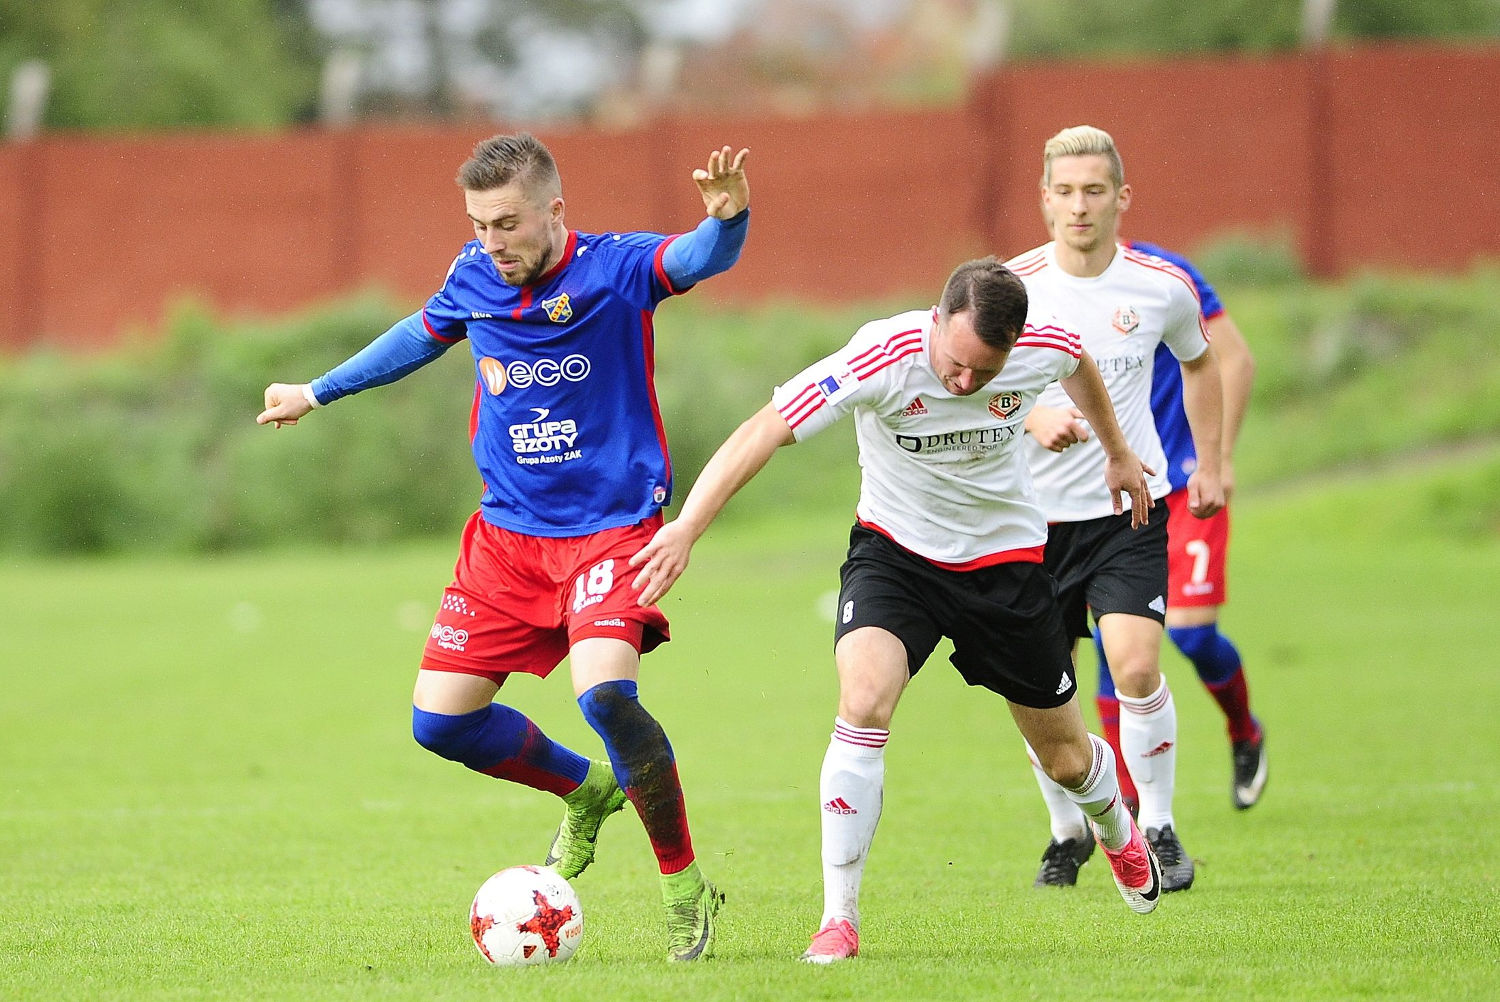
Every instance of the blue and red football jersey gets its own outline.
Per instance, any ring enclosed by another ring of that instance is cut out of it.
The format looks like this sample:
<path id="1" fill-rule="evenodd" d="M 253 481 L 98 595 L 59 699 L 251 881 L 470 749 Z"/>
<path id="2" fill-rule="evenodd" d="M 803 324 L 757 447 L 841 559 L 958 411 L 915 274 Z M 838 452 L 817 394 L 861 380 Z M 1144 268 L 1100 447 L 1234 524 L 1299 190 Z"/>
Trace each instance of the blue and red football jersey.
<path id="1" fill-rule="evenodd" d="M 1183 488 L 1196 466 L 1196 452 L 1182 400 L 1182 383 L 1179 363 L 1163 345 L 1159 345 L 1154 357 L 1151 402 L 1151 409 L 1167 460 L 1167 472 L 1173 492 Z M 1124 243 L 1132 249 L 1164 259 L 1184 271 L 1195 284 L 1201 304 L 1201 312 L 1205 320 L 1212 319 L 1225 311 L 1213 287 L 1188 259 L 1181 255 L 1149 243 L 1131 240 Z"/>
<path id="2" fill-rule="evenodd" d="M 639 522 L 669 503 L 673 485 L 672 468 L 654 385 L 653 309 L 674 290 L 662 267 L 662 254 L 672 237 L 652 233 L 590 234 L 570 231 L 562 261 L 531 286 L 512 287 L 503 282 L 477 240 L 465 245 L 440 289 L 425 305 L 421 319 L 433 337 L 449 343 L 468 338 L 475 364 L 476 386 L 470 429 L 474 458 L 484 481 L 480 512 L 491 523 L 516 532 L 545 537 L 576 536 Z"/>

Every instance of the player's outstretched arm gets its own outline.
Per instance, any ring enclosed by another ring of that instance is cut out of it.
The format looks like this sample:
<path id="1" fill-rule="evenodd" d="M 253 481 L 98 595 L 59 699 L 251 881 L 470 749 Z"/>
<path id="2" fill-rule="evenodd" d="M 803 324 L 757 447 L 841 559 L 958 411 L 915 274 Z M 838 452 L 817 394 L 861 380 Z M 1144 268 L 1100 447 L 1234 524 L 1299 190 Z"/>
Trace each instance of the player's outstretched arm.
<path id="1" fill-rule="evenodd" d="M 440 341 L 427 331 L 420 311 L 399 321 L 354 356 L 321 377 L 312 384 L 291 384 L 273 383 L 265 390 L 265 409 L 257 418 L 258 424 L 293 425 L 315 407 L 330 403 L 344 396 L 397 380 L 442 355 L 450 347 L 450 343 Z"/>
<path id="2" fill-rule="evenodd" d="M 1225 499 L 1220 476 L 1222 423 L 1223 419 L 1223 386 L 1214 347 L 1210 345 L 1196 360 L 1180 362 L 1183 384 L 1183 403 L 1197 455 L 1196 467 L 1187 484 L 1189 510 L 1196 518 L 1208 518 L 1224 507 Z"/>
<path id="3" fill-rule="evenodd" d="M 1059 381 L 1098 437 L 1106 456 L 1105 480 L 1112 496 L 1115 515 L 1123 513 L 1122 491 L 1131 497 L 1132 527 L 1138 527 L 1149 522 L 1149 509 L 1154 506 L 1146 477 L 1156 472 L 1144 465 L 1128 444 L 1118 423 L 1115 411 L 1096 364 L 1085 350 L 1074 374 Z"/>
<path id="4" fill-rule="evenodd" d="M 719 448 L 702 471 L 676 519 L 660 528 L 648 543 L 630 559 L 630 566 L 641 568 L 632 585 L 639 592 L 638 605 L 648 606 L 660 600 L 686 569 L 692 548 L 730 498 L 760 471 L 779 447 L 793 443 L 795 439 L 790 428 L 774 406 L 767 404 L 738 428 Z"/>
<path id="5" fill-rule="evenodd" d="M 708 214 L 723 220 L 731 219 L 749 206 L 749 185 L 744 166 L 749 151 L 745 147 L 731 157 L 731 147 L 727 145 L 710 153 L 706 168 L 695 169 L 693 177 L 702 197 Z"/>

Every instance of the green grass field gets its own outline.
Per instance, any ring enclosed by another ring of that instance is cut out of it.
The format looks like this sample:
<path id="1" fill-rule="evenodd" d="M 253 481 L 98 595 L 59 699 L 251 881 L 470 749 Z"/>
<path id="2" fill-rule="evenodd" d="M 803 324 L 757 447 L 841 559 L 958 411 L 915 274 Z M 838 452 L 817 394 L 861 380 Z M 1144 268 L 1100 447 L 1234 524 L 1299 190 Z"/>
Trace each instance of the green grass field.
<path id="1" fill-rule="evenodd" d="M 1097 857 L 1070 893 L 1030 888 L 1046 832 L 1045 816 L 1014 729 L 998 697 L 966 688 L 938 655 L 912 686 L 893 726 L 884 817 L 866 875 L 862 958 L 825 970 L 794 963 L 820 913 L 817 776 L 835 705 L 826 607 L 851 505 L 815 518 L 729 523 L 711 532 L 667 606 L 678 639 L 647 660 L 642 693 L 677 748 L 700 860 L 729 893 L 714 962 L 680 968 L 665 965 L 653 859 L 631 812 L 603 829 L 600 863 L 575 882 L 588 914 L 584 947 L 560 968 L 489 969 L 470 943 L 465 915 L 471 893 L 493 869 L 539 859 L 559 813 L 551 797 L 481 778 L 423 752 L 408 738 L 409 686 L 434 601 L 451 568 L 451 542 L 371 551 L 268 554 L 219 559 L 0 563 L 2 697 L 0 705 L 0 999 L 778 999 L 1475 999 L 1500 997 L 1500 879 L 1490 826 L 1500 814 L 1500 616 L 1500 523 L 1494 512 L 1500 453 L 1452 468 L 1321 483 L 1240 500 L 1227 627 L 1243 650 L 1273 756 L 1267 799 L 1246 814 L 1230 809 L 1227 747 L 1218 713 L 1176 654 L 1167 659 L 1181 718 L 1177 813 L 1183 841 L 1199 863 L 1198 883 L 1144 918 L 1128 912 Z M 598 754 L 563 678 L 518 680 L 506 695 L 557 737 Z"/>

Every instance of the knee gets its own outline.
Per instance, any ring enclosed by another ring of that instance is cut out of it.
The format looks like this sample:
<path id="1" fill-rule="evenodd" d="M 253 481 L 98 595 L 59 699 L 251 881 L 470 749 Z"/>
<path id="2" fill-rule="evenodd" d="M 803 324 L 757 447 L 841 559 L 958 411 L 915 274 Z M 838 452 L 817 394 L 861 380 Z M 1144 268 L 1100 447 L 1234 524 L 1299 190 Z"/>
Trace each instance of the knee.
<path id="1" fill-rule="evenodd" d="M 645 712 L 639 702 L 636 684 L 627 680 L 603 682 L 593 686 L 579 696 L 577 701 L 585 719 L 596 732 L 602 735 L 615 732 L 636 722 Z"/>
<path id="2" fill-rule="evenodd" d="M 1137 655 L 1120 658 L 1110 664 L 1113 687 L 1117 696 L 1122 694 L 1135 698 L 1147 696 L 1156 691 L 1160 684 L 1161 674 L 1158 658 L 1150 655 Z"/>
<path id="3" fill-rule="evenodd" d="M 1044 752 L 1037 750 L 1039 762 L 1044 772 L 1050 779 L 1066 789 L 1078 789 L 1086 783 L 1093 763 L 1093 749 L 1086 741 L 1083 746 L 1065 745 L 1055 746 Z"/>
<path id="4" fill-rule="evenodd" d="M 874 687 L 854 681 L 841 687 L 839 702 L 839 717 L 854 727 L 889 729 L 895 702 L 886 694 Z"/>
<path id="5" fill-rule="evenodd" d="M 443 758 L 454 761 L 463 761 L 474 747 L 481 726 L 489 711 L 485 708 L 468 714 L 454 715 L 433 713 L 414 706 L 412 720 L 413 737 L 419 745 Z"/>
<path id="6" fill-rule="evenodd" d="M 1187 627 L 1169 627 L 1167 633 L 1174 644 L 1186 658 L 1195 662 L 1205 659 L 1214 653 L 1218 638 L 1217 628 L 1213 623 Z"/>

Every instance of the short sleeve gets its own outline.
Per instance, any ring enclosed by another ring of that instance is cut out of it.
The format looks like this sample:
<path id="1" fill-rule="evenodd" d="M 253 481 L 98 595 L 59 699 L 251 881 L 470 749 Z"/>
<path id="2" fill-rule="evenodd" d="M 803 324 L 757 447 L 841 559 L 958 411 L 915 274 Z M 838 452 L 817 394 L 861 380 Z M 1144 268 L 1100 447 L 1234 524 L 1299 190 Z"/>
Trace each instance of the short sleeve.
<path id="1" fill-rule="evenodd" d="M 872 338 L 867 335 L 868 327 L 862 329 L 840 350 L 812 364 L 773 390 L 772 404 L 786 421 L 798 441 L 805 440 L 835 423 L 862 403 L 869 403 L 879 395 L 878 380 L 861 377 L 855 370 L 856 359 L 864 359 L 870 354 Z"/>
<path id="2" fill-rule="evenodd" d="M 1197 295 L 1185 273 L 1178 272 L 1179 281 L 1172 282 L 1163 340 L 1171 352 L 1180 362 L 1188 362 L 1199 358 L 1208 347 L 1210 336 L 1204 320 Z"/>

